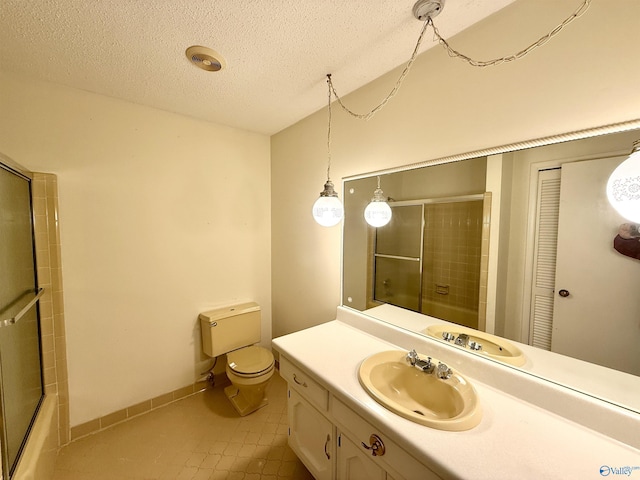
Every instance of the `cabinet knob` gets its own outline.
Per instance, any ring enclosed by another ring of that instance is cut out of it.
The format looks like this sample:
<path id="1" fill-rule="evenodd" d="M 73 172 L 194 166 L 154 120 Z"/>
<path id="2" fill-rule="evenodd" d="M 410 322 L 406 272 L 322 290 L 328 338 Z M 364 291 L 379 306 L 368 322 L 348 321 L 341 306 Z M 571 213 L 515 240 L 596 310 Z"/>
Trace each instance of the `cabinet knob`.
<path id="1" fill-rule="evenodd" d="M 369 439 L 370 446 L 361 441 L 361 443 L 364 448 L 371 451 L 373 456 L 381 456 L 385 454 L 385 447 L 383 442 L 378 435 L 372 433 Z"/>

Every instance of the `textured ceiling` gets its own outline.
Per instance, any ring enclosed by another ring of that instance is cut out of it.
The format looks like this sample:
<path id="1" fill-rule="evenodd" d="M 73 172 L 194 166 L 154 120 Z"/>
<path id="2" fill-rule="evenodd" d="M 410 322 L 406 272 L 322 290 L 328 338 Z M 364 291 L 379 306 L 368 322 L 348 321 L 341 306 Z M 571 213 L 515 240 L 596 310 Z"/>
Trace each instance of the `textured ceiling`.
<path id="1" fill-rule="evenodd" d="M 0 69 L 222 124 L 267 134 L 273 134 L 323 107 L 326 101 L 325 74 L 331 73 L 337 90 L 343 96 L 407 61 L 414 47 L 422 25 L 411 13 L 413 0 L 3 0 L 0 4 Z M 448 0 L 442 13 L 434 21 L 446 39 L 515 0 Z M 199 70 L 186 59 L 185 50 L 192 45 L 202 45 L 218 51 L 226 60 L 226 69 L 216 73 Z M 433 45 L 430 33 L 423 43 L 422 52 Z"/>

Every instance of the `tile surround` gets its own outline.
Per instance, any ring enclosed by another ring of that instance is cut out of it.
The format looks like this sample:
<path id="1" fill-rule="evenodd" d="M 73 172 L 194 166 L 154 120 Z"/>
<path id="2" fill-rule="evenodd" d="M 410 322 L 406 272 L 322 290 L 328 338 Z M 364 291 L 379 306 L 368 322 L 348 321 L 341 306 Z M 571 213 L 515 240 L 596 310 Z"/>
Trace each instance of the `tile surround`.
<path id="1" fill-rule="evenodd" d="M 63 296 L 63 291 L 58 214 L 58 199 L 57 178 L 54 174 L 34 173 L 31 185 L 34 216 L 34 230 L 38 285 L 46 290 L 39 303 L 41 335 L 41 343 L 44 389 L 46 395 L 58 395 L 57 428 L 58 445 L 64 445 L 70 441 L 69 418 L 69 402 Z"/>
<path id="2" fill-rule="evenodd" d="M 467 201 L 465 202 L 445 203 L 425 205 L 425 224 L 424 261 L 426 266 L 423 276 L 423 302 L 433 301 L 473 311 L 478 311 L 479 299 L 482 221 L 483 201 Z M 439 286 L 447 287 L 440 290 Z"/>

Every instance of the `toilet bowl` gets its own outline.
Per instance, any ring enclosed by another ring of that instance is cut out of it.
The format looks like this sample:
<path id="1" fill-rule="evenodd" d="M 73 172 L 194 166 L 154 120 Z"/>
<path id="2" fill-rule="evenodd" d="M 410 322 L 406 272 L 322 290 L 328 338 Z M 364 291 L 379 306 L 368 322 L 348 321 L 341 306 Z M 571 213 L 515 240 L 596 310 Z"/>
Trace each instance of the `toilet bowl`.
<path id="1" fill-rule="evenodd" d="M 227 359 L 226 374 L 232 385 L 225 388 L 225 394 L 237 412 L 242 416 L 250 414 L 269 403 L 264 392 L 273 375 L 275 362 L 272 351 L 254 344 L 260 342 L 261 332 L 261 321 L 260 308 L 255 302 L 251 302 L 217 309 L 199 314 L 201 324 L 203 352 L 211 357 L 217 357 L 226 353 Z"/>
<path id="2" fill-rule="evenodd" d="M 232 384 L 225 388 L 225 394 L 241 417 L 267 405 L 268 401 L 265 390 L 273 375 L 275 362 L 272 352 L 262 347 L 256 346 L 249 346 L 227 353 L 226 375 Z"/>

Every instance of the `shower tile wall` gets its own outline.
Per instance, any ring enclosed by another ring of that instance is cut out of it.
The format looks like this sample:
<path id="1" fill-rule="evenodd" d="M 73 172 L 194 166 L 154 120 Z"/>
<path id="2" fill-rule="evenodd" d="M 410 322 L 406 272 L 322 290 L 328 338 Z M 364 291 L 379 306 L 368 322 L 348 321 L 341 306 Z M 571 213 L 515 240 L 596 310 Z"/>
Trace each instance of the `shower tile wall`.
<path id="1" fill-rule="evenodd" d="M 55 447 L 68 443 L 70 438 L 69 425 L 69 401 L 62 286 L 62 274 L 60 258 L 60 241 L 58 225 L 58 200 L 57 179 L 55 175 L 50 174 L 34 173 L 32 183 L 32 197 L 35 220 L 34 227 L 38 282 L 39 286 L 46 290 L 40 302 L 40 312 L 42 355 L 45 394 L 49 395 L 58 394 L 58 443 Z"/>
<path id="2" fill-rule="evenodd" d="M 460 203 L 434 204 L 425 206 L 425 222 L 423 291 L 422 296 L 424 305 L 435 302 L 478 312 L 479 299 L 483 205 L 482 201 L 458 202 Z"/>

